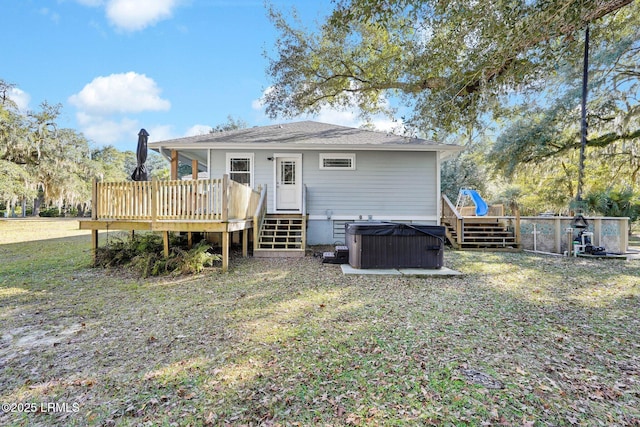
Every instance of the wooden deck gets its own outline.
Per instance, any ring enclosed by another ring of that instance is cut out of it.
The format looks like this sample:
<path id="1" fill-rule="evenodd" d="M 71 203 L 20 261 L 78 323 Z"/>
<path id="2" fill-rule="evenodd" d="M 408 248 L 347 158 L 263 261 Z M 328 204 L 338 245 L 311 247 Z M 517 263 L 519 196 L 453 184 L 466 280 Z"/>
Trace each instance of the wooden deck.
<path id="1" fill-rule="evenodd" d="M 517 251 L 521 250 L 520 225 L 519 215 L 513 216 L 504 216 L 504 210 L 502 206 L 493 206 L 489 208 L 489 216 L 473 216 L 474 211 L 468 208 L 457 209 L 444 194 L 442 200 L 442 209 L 441 222 L 446 228 L 447 239 L 455 249 L 474 250 Z"/>
<path id="2" fill-rule="evenodd" d="M 257 191 L 231 180 L 226 175 L 219 179 L 205 179 L 181 181 L 111 182 L 94 182 L 92 200 L 92 219 L 80 221 L 80 229 L 92 230 L 92 246 L 95 252 L 98 246 L 98 230 L 154 231 L 163 233 L 165 257 L 169 255 L 169 232 L 199 232 L 220 233 L 222 237 L 223 263 L 223 271 L 228 270 L 229 256 L 230 233 L 242 232 L 243 256 L 247 256 L 248 233 L 264 214 L 266 190 Z"/>

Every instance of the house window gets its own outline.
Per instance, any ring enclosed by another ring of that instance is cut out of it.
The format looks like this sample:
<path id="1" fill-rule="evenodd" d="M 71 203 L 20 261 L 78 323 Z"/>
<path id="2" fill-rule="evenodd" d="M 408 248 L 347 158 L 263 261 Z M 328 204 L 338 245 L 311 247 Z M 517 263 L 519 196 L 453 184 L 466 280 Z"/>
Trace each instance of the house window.
<path id="1" fill-rule="evenodd" d="M 229 178 L 235 181 L 253 187 L 253 169 L 254 157 L 253 153 L 227 153 L 227 173 L 229 174 Z"/>
<path id="2" fill-rule="evenodd" d="M 296 161 L 282 161 L 280 170 L 281 174 L 280 181 L 281 184 L 290 185 L 294 185 L 296 181 L 295 182 L 295 177 Z"/>
<path id="3" fill-rule="evenodd" d="M 355 153 L 320 153 L 319 160 L 320 158 L 320 162 L 319 166 L 321 170 L 356 170 L 356 162 Z"/>

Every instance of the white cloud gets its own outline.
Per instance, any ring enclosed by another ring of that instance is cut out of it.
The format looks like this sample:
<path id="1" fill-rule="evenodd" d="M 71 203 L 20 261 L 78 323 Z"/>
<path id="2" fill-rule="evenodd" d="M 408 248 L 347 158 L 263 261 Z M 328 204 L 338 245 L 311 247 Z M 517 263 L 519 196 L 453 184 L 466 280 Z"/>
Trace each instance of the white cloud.
<path id="1" fill-rule="evenodd" d="M 331 109 L 324 106 L 316 116 L 304 116 L 300 118 L 304 119 L 313 120 L 321 122 L 350 127 L 358 128 L 364 125 L 372 125 L 374 130 L 382 132 L 401 133 L 403 128 L 403 124 L 400 120 L 396 121 L 385 115 L 377 115 L 372 117 L 367 121 L 361 119 L 357 110 L 345 111 Z"/>
<path id="2" fill-rule="evenodd" d="M 8 96 L 11 100 L 15 102 L 19 110 L 19 111 L 26 112 L 29 107 L 29 103 L 31 98 L 29 94 L 18 88 L 14 87 L 9 90 Z"/>
<path id="3" fill-rule="evenodd" d="M 134 149 L 137 143 L 137 136 L 140 127 L 138 121 L 125 117 L 115 120 L 99 116 L 90 115 L 80 111 L 76 116 L 78 123 L 81 128 L 84 135 L 89 139 L 101 144 L 118 144 L 121 148 L 126 149 L 126 147 L 122 147 L 122 142 L 131 141 L 132 149 Z"/>
<path id="4" fill-rule="evenodd" d="M 355 107 L 350 110 L 333 109 L 324 105 L 316 115 L 302 115 L 295 118 L 298 120 L 310 120 L 337 125 L 358 128 L 366 124 L 373 125 L 376 131 L 399 133 L 403 132 L 403 123 L 399 120 L 394 120 L 385 115 L 380 114 L 372 117 L 368 122 L 361 118 L 359 110 Z M 264 94 L 272 90 L 272 87 L 268 87 L 263 93 L 263 97 L 252 101 L 251 105 L 252 109 L 260 113 L 266 119 L 264 100 Z"/>
<path id="5" fill-rule="evenodd" d="M 55 24 L 59 23 L 60 19 L 60 15 L 57 13 L 50 10 L 49 8 L 44 7 L 40 9 L 40 13 L 41 15 L 49 17 Z"/>
<path id="6" fill-rule="evenodd" d="M 170 109 L 171 105 L 169 101 L 161 98 L 160 89 L 154 80 L 143 74 L 129 72 L 97 77 L 89 83 L 79 92 L 69 97 L 69 103 L 77 108 L 76 118 L 80 130 L 90 139 L 99 144 L 113 144 L 122 149 L 128 149 L 128 144 L 137 142 L 137 135 L 140 129 L 139 114 L 150 111 L 165 111 Z M 164 135 L 169 134 L 171 130 L 159 127 L 157 134 Z M 136 115 L 133 119 L 131 114 Z"/>
<path id="7" fill-rule="evenodd" d="M 68 101 L 80 110 L 95 115 L 101 115 L 115 113 L 123 113 L 149 111 L 165 111 L 170 109 L 170 102 L 160 97 L 160 89 L 154 80 L 143 74 L 138 74 L 134 72 L 129 72 L 122 74 L 112 74 L 105 77 L 101 76 L 96 78 L 78 93 L 71 96 Z"/>
<path id="8" fill-rule="evenodd" d="M 157 125 L 159 126 L 154 126 L 146 128 L 150 135 L 149 138 L 149 142 L 154 142 L 161 141 L 178 138 L 180 136 L 173 132 L 173 127 L 169 125 Z"/>
<path id="9" fill-rule="evenodd" d="M 142 30 L 172 16 L 174 11 L 183 0 L 74 0 L 79 4 L 89 7 L 103 7 L 107 18 L 112 25 L 118 29 L 132 32 Z"/>
<path id="10" fill-rule="evenodd" d="M 260 98 L 252 101 L 251 106 L 252 109 L 256 111 L 260 111 L 263 110 L 264 106 L 264 103 L 262 98 Z"/>
<path id="11" fill-rule="evenodd" d="M 358 127 L 363 122 L 358 117 L 357 113 L 353 111 L 343 111 L 331 109 L 326 107 L 322 107 L 318 114 L 312 116 L 308 115 L 304 117 L 310 119 L 322 122 L 351 127 Z"/>
<path id="12" fill-rule="evenodd" d="M 204 125 L 197 124 L 189 128 L 184 136 L 193 136 L 209 134 L 212 129 L 212 126 Z"/>
<path id="13" fill-rule="evenodd" d="M 138 31 L 156 23 L 171 17 L 174 9 L 178 6 L 178 0 L 109 0 L 106 6 L 106 14 L 111 23 L 120 29 L 127 31 Z"/>
<path id="14" fill-rule="evenodd" d="M 101 6 L 105 3 L 104 2 L 103 0 L 76 0 L 76 2 L 82 5 L 92 7 L 96 7 Z"/>

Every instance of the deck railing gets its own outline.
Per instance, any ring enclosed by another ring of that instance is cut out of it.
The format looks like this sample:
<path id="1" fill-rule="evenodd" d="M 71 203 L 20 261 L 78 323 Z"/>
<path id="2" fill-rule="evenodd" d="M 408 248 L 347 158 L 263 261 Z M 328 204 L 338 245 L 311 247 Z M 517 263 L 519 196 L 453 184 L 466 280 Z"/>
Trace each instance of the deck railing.
<path id="1" fill-rule="evenodd" d="M 452 233 L 447 236 L 451 239 L 454 233 L 455 237 L 454 247 L 460 247 L 465 241 L 465 225 L 470 226 L 477 225 L 479 221 L 486 220 L 498 223 L 506 224 L 513 232 L 516 246 L 520 247 L 521 242 L 520 227 L 520 218 L 519 211 L 515 205 L 514 208 L 515 216 L 504 216 L 504 205 L 491 205 L 488 210 L 488 215 L 479 217 L 475 215 L 475 208 L 471 207 L 463 207 L 458 210 L 451 202 L 446 195 L 442 194 L 442 221 L 450 226 Z"/>
<path id="2" fill-rule="evenodd" d="M 151 199 L 152 191 L 152 182 L 99 182 L 95 181 L 93 191 L 93 205 L 92 213 L 93 219 L 113 219 L 136 220 L 147 219 L 151 217 L 152 207 Z"/>
<path id="3" fill-rule="evenodd" d="M 177 180 L 165 181 L 125 182 L 94 182 L 92 218 L 98 220 L 190 220 L 227 221 L 231 219 L 248 219 L 253 216 L 260 197 L 260 193 L 246 186 L 231 180 L 226 175 L 220 179 Z"/>
<path id="4" fill-rule="evenodd" d="M 504 205 L 500 204 L 496 205 L 489 205 L 488 208 L 487 215 L 485 216 L 490 216 L 501 217 L 505 216 L 504 211 Z M 476 206 L 464 206 L 466 207 L 460 207 L 457 211 L 463 216 L 476 216 Z"/>
<path id="5" fill-rule="evenodd" d="M 152 181 L 152 194 L 157 195 L 156 213 L 154 217 L 158 220 L 222 220 L 223 202 L 225 195 L 223 179 L 204 179 L 197 180 Z"/>
<path id="6" fill-rule="evenodd" d="M 267 209 L 267 186 L 265 185 L 261 190 L 261 192 L 255 210 L 254 208 L 253 227 L 253 240 L 254 250 L 258 248 L 259 244 L 259 234 L 263 224 Z"/>
<path id="7" fill-rule="evenodd" d="M 463 218 L 445 194 L 442 194 L 442 216 L 451 227 L 454 232 L 456 236 L 456 242 L 458 245 L 462 243 L 463 235 Z"/>

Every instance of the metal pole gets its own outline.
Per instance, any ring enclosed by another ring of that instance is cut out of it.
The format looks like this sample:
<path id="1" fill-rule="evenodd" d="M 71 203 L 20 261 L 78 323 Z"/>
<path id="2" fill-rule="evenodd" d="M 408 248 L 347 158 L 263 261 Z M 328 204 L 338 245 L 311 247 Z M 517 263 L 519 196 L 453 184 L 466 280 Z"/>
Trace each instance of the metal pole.
<path id="1" fill-rule="evenodd" d="M 582 197 L 584 175 L 584 168 L 585 150 L 587 142 L 587 129 L 586 106 L 588 87 L 588 68 L 589 46 L 589 27 L 587 23 L 585 34 L 585 42 L 584 53 L 583 72 L 582 91 L 581 114 L 581 142 L 579 164 L 579 171 L 576 201 L 581 203 Z"/>

